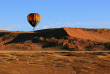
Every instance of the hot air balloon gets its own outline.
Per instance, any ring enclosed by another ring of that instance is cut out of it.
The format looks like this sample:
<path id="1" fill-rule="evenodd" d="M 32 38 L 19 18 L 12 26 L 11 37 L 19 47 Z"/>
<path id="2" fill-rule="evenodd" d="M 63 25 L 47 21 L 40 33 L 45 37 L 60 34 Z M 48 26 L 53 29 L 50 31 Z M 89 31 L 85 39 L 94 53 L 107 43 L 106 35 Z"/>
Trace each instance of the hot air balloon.
<path id="1" fill-rule="evenodd" d="M 31 27 L 34 27 L 33 31 L 34 29 L 35 31 L 35 28 L 39 23 L 41 19 L 41 16 L 37 13 L 30 13 L 27 17 L 28 22 L 33 26 Z"/>

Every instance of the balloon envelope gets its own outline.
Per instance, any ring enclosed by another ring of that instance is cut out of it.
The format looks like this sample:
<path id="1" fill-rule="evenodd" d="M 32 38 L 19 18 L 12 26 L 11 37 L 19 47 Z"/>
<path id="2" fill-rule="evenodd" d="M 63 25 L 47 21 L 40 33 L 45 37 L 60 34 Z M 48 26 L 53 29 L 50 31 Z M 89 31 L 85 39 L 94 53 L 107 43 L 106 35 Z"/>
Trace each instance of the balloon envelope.
<path id="1" fill-rule="evenodd" d="M 41 16 L 37 13 L 30 13 L 27 17 L 28 22 L 34 27 L 39 24 L 40 20 L 41 20 Z"/>

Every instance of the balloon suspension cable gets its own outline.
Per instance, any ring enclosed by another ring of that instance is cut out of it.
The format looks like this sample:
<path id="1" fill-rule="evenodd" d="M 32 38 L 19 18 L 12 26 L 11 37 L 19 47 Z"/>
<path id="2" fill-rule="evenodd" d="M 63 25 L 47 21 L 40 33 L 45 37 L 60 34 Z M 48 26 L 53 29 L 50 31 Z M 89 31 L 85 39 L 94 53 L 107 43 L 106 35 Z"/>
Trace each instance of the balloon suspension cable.
<path id="1" fill-rule="evenodd" d="M 35 30 L 35 27 L 32 29 Z"/>

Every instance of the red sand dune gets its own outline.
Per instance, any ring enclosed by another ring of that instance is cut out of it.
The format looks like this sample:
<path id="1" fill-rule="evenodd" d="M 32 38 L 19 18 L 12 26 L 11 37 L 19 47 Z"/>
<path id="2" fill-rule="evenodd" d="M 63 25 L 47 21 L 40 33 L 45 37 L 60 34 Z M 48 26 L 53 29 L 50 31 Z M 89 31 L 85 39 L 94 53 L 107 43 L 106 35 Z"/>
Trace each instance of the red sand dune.
<path id="1" fill-rule="evenodd" d="M 99 33 L 95 32 L 97 33 L 92 32 L 84 31 L 80 29 L 72 28 L 64 27 L 64 29 L 67 33 L 68 35 L 74 37 L 83 39 L 87 39 L 96 41 L 105 42 L 110 42 L 110 31 L 108 32 L 103 33 Z"/>
<path id="2" fill-rule="evenodd" d="M 73 28 L 63 27 L 65 28 L 61 28 L 47 29 L 29 32 L 15 31 L 0 31 L 0 49 L 6 49 L 4 50 L 9 49 L 9 50 L 11 49 L 16 50 L 14 49 L 23 50 L 55 50 L 59 49 L 74 50 L 109 50 L 110 48 L 110 29 L 95 29 Z"/>

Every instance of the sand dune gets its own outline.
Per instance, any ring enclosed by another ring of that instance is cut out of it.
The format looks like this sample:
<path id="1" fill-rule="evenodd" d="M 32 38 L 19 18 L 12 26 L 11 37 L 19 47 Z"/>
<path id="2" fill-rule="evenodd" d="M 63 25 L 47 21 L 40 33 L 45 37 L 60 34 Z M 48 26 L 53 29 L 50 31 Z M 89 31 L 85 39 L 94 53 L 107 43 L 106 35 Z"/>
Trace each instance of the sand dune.
<path id="1" fill-rule="evenodd" d="M 92 29 L 76 28 L 71 28 L 65 27 L 63 28 L 59 28 L 47 29 L 35 31 L 28 32 L 18 31 L 0 31 L 0 49 L 10 49 L 8 50 L 12 49 L 25 50 L 57 50 L 61 49 L 66 50 L 109 50 L 110 46 L 110 29 Z"/>
<path id="2" fill-rule="evenodd" d="M 97 33 L 95 33 L 91 31 L 92 32 L 88 31 L 84 31 L 80 29 L 71 28 L 65 27 L 64 28 L 64 29 L 67 33 L 68 35 L 74 37 L 83 39 L 87 39 L 96 41 L 105 42 L 110 42 L 110 30 L 109 32 L 101 33 L 95 32 Z"/>

